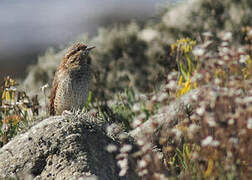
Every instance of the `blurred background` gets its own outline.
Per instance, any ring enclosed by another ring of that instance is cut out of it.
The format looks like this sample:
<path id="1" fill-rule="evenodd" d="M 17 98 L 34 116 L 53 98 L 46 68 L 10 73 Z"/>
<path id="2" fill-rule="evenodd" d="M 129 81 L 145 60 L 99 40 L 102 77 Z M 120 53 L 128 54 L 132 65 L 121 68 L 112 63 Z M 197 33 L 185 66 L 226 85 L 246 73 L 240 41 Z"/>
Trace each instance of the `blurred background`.
<path id="1" fill-rule="evenodd" d="M 176 0 L 107 0 L 99 1 L 77 0 L 70 1 L 66 0 L 53 0 L 55 1 L 45 0 L 41 1 L 37 0 L 11 0 L 1 0 L 0 3 L 0 81 L 4 76 L 9 75 L 15 78 L 21 78 L 25 76 L 26 72 L 26 67 L 30 64 L 36 62 L 38 55 L 42 55 L 48 47 L 52 47 L 59 48 L 68 42 L 73 40 L 80 34 L 86 33 L 90 37 L 96 34 L 98 27 L 103 26 L 108 26 L 112 23 L 119 23 L 128 22 L 133 19 L 140 22 L 151 18 L 155 19 L 155 14 L 157 11 L 159 6 L 167 2 L 176 3 Z"/>

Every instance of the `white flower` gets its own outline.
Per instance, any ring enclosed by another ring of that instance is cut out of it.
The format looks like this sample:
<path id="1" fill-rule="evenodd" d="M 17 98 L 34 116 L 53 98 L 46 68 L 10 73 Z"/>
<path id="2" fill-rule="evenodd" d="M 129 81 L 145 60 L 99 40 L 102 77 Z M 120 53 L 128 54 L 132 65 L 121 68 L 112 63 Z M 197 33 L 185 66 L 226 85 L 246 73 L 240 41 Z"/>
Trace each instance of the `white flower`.
<path id="1" fill-rule="evenodd" d="M 250 97 L 246 97 L 244 100 L 244 103 L 251 103 L 252 101 L 252 96 L 248 96 Z"/>
<path id="2" fill-rule="evenodd" d="M 241 63 L 245 63 L 248 57 L 246 56 L 248 55 L 241 55 L 239 61 Z"/>
<path id="3" fill-rule="evenodd" d="M 225 55 L 226 54 L 230 53 L 230 49 L 226 47 L 222 47 L 221 49 L 221 53 L 222 51 Z"/>
<path id="4" fill-rule="evenodd" d="M 230 32 L 226 32 L 222 38 L 222 40 L 227 41 L 233 40 L 232 39 L 232 33 Z"/>
<path id="5" fill-rule="evenodd" d="M 126 167 L 128 163 L 127 159 L 125 158 L 121 160 L 118 160 L 117 164 L 122 168 Z"/>
<path id="6" fill-rule="evenodd" d="M 145 175 L 148 174 L 148 170 L 146 169 L 143 170 L 139 172 L 138 173 L 138 174 L 140 177 Z"/>
<path id="7" fill-rule="evenodd" d="M 207 146 L 211 144 L 213 140 L 213 137 L 211 136 L 207 136 L 206 138 L 202 140 L 201 145 L 203 146 Z"/>
<path id="8" fill-rule="evenodd" d="M 177 75 L 177 72 L 172 72 L 168 74 L 167 79 L 170 80 L 174 79 L 174 76 L 176 79 Z"/>
<path id="9" fill-rule="evenodd" d="M 215 84 L 219 85 L 221 82 L 222 81 L 218 78 L 215 78 L 214 81 Z"/>
<path id="10" fill-rule="evenodd" d="M 138 167 L 141 168 L 141 169 L 146 167 L 147 166 L 147 162 L 144 160 L 140 160 L 138 163 Z"/>
<path id="11" fill-rule="evenodd" d="M 157 95 L 154 95 L 151 100 L 154 101 L 158 100 L 157 99 Z"/>
<path id="12" fill-rule="evenodd" d="M 206 48 L 210 47 L 208 46 L 210 45 L 214 42 L 210 40 L 207 40 L 209 41 L 203 42 L 205 43 L 201 46 L 206 49 Z"/>
<path id="13" fill-rule="evenodd" d="M 199 126 L 195 124 L 191 124 L 188 129 L 188 132 L 193 133 L 195 133 L 199 128 Z"/>
<path id="14" fill-rule="evenodd" d="M 161 94 L 158 98 L 158 102 L 161 102 L 167 99 L 168 98 L 168 94 L 166 93 L 161 93 Z"/>
<path id="15" fill-rule="evenodd" d="M 213 117 L 209 117 L 208 121 L 207 119 L 207 123 L 208 123 L 210 127 L 215 127 L 216 125 L 216 123 Z"/>
<path id="16" fill-rule="evenodd" d="M 110 134 L 114 134 L 115 132 L 115 134 L 119 133 L 121 129 L 120 126 L 114 123 L 110 125 L 109 125 L 106 130 L 107 130 L 107 133 Z"/>
<path id="17" fill-rule="evenodd" d="M 141 106 L 140 103 L 136 103 L 138 104 L 134 104 L 132 108 L 132 111 L 135 112 L 139 112 L 141 110 Z"/>
<path id="18" fill-rule="evenodd" d="M 111 153 L 116 151 L 117 150 L 117 146 L 113 145 L 114 144 L 109 144 L 106 149 L 107 149 L 107 151 Z"/>
<path id="19" fill-rule="evenodd" d="M 220 145 L 220 142 L 216 140 L 214 140 L 211 144 L 211 146 L 216 147 Z"/>
<path id="20" fill-rule="evenodd" d="M 233 125 L 235 121 L 233 120 L 235 119 L 230 119 L 228 122 L 229 125 Z"/>
<path id="21" fill-rule="evenodd" d="M 244 47 L 239 47 L 238 49 L 238 53 L 245 53 L 246 51 Z"/>
<path id="22" fill-rule="evenodd" d="M 23 102 L 28 104 L 29 103 L 29 99 L 28 98 L 24 98 L 23 101 Z"/>
<path id="23" fill-rule="evenodd" d="M 203 147 L 206 146 L 211 146 L 215 147 L 220 145 L 220 142 L 216 140 L 215 139 L 214 141 L 212 136 L 207 136 L 206 138 L 202 140 L 201 144 Z"/>
<path id="24" fill-rule="evenodd" d="M 247 127 L 248 129 L 252 129 L 252 118 L 249 118 L 247 122 Z"/>
<path id="25" fill-rule="evenodd" d="M 248 36 L 252 36 L 252 29 L 248 32 Z"/>
<path id="26" fill-rule="evenodd" d="M 188 129 L 188 134 L 189 138 L 193 138 L 193 135 L 197 132 L 200 127 L 199 126 L 195 124 L 191 124 Z"/>
<path id="27" fill-rule="evenodd" d="M 208 37 L 212 37 L 213 36 L 211 32 L 205 32 L 203 33 L 202 34 L 202 35 Z"/>
<path id="28" fill-rule="evenodd" d="M 222 60 L 218 60 L 220 61 L 217 61 L 218 65 L 224 65 L 224 62 Z"/>
<path id="29" fill-rule="evenodd" d="M 120 152 L 125 153 L 131 151 L 132 147 L 131 145 L 126 144 L 124 145 L 123 146 L 120 150 Z"/>
<path id="30" fill-rule="evenodd" d="M 119 139 L 122 140 L 127 138 L 128 137 L 126 133 L 120 133 L 119 135 Z"/>
<path id="31" fill-rule="evenodd" d="M 119 171 L 119 176 L 125 176 L 127 172 L 127 168 L 122 168 L 124 169 L 121 169 L 120 173 Z"/>
<path id="32" fill-rule="evenodd" d="M 9 125 L 5 123 L 2 124 L 2 130 L 1 128 L 2 132 L 7 132 L 9 128 Z"/>
<path id="33" fill-rule="evenodd" d="M 206 50 L 198 46 L 196 46 L 192 52 L 195 56 L 200 56 L 204 55 L 205 51 Z"/>
<path id="34" fill-rule="evenodd" d="M 194 99 L 194 101 L 198 100 L 198 94 L 193 94 L 191 97 L 193 101 Z"/>
<path id="35" fill-rule="evenodd" d="M 196 109 L 196 113 L 201 116 L 204 114 L 205 110 L 206 109 L 202 106 Z"/>
<path id="36" fill-rule="evenodd" d="M 170 81 L 167 85 L 167 88 L 171 89 L 175 89 L 177 86 L 176 81 L 172 80 L 174 81 Z"/>
<path id="37" fill-rule="evenodd" d="M 137 119 L 133 120 L 133 121 L 131 125 L 134 129 L 135 128 L 142 124 L 142 121 L 140 119 Z"/>
<path id="38" fill-rule="evenodd" d="M 252 96 L 252 89 L 250 90 L 249 90 L 248 94 L 251 94 Z"/>
<path id="39" fill-rule="evenodd" d="M 144 141 L 140 139 L 139 140 L 138 138 L 137 143 L 139 146 L 143 146 L 144 145 Z"/>
<path id="40" fill-rule="evenodd" d="M 42 86 L 41 89 L 44 94 L 45 92 L 45 91 L 49 86 L 50 85 L 46 84 Z"/>
<path id="41" fill-rule="evenodd" d="M 229 45 L 227 42 L 223 42 L 222 41 L 221 46 L 225 47 Z"/>

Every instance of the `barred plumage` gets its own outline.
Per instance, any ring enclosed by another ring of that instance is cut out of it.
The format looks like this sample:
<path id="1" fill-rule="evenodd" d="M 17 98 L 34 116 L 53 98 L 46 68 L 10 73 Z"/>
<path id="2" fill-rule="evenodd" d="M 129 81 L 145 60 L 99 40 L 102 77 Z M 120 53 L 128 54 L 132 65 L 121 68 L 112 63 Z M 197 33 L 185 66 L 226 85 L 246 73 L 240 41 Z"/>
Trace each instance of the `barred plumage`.
<path id="1" fill-rule="evenodd" d="M 88 47 L 81 43 L 77 43 L 71 48 L 64 57 L 55 74 L 55 75 L 51 92 L 50 101 L 50 105 L 49 109 L 50 115 L 59 115 L 65 110 L 79 109 L 83 108 L 86 102 L 88 95 L 89 88 L 89 84 L 91 77 L 91 72 L 89 51 L 95 47 Z"/>

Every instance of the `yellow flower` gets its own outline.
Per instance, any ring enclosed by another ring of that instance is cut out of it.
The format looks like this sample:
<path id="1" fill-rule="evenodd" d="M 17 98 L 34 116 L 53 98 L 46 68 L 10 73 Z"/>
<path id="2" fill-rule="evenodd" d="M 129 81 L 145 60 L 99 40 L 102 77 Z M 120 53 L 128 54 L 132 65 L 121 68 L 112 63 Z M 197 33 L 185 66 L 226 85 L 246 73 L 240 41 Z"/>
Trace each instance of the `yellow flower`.
<path id="1" fill-rule="evenodd" d="M 193 48 L 196 44 L 196 41 L 191 40 L 193 39 L 187 38 L 182 38 L 184 39 L 177 40 L 176 43 L 172 44 L 171 47 L 171 54 L 173 54 L 176 49 L 180 49 L 178 50 L 185 53 L 187 53 L 191 52 Z"/>
<path id="2" fill-rule="evenodd" d="M 211 175 L 213 169 L 214 163 L 213 159 L 209 159 L 208 161 L 208 165 L 207 169 L 204 174 L 205 177 L 209 177 L 207 176 Z"/>
<path id="3" fill-rule="evenodd" d="M 215 72 L 215 76 L 223 80 L 225 80 L 227 76 L 225 71 L 221 69 L 217 69 Z"/>
<path id="4" fill-rule="evenodd" d="M 186 80 L 183 84 L 183 76 L 180 76 L 179 82 L 178 83 L 180 87 L 181 85 L 181 88 L 176 92 L 176 96 L 179 97 L 183 95 L 192 89 L 197 88 L 197 83 L 192 83 L 191 79 L 189 76 L 188 80 Z"/>
<path id="5" fill-rule="evenodd" d="M 180 87 L 182 84 L 183 80 L 183 76 L 180 76 L 179 81 L 178 85 L 179 84 Z"/>
<path id="6" fill-rule="evenodd" d="M 11 100 L 10 93 L 9 91 L 4 90 L 2 96 L 2 101 L 6 100 L 4 101 L 10 101 Z"/>
<path id="7" fill-rule="evenodd" d="M 244 79 L 251 80 L 252 80 L 252 61 L 249 55 L 246 61 L 245 60 L 246 65 L 242 70 L 244 78 Z"/>

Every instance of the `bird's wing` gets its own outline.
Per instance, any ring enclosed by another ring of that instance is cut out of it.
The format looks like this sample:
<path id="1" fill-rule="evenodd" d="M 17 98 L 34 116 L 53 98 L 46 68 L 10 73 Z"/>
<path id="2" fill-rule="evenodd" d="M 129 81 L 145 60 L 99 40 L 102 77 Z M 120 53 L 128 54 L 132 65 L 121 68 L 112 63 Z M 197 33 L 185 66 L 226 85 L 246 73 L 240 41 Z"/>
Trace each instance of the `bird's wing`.
<path id="1" fill-rule="evenodd" d="M 54 103 L 56 95 L 56 91 L 58 86 L 58 77 L 57 73 L 56 73 L 54 78 L 52 87 L 50 97 L 50 102 L 49 111 L 50 115 L 55 115 L 55 108 Z"/>

